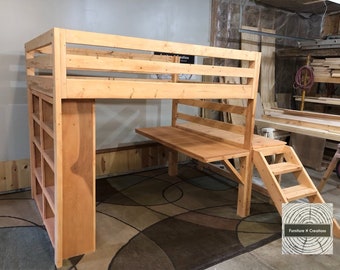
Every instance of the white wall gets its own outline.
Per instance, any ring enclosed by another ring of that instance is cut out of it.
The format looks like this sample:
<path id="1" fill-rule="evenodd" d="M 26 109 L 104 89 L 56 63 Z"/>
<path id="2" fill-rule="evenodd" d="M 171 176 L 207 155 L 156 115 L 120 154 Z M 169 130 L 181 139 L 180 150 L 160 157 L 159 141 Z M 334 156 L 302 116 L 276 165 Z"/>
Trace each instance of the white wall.
<path id="1" fill-rule="evenodd" d="M 0 0 L 0 39 L 0 140 L 0 161 L 29 158 L 26 90 L 25 77 L 24 43 L 53 27 L 57 27 L 149 38 L 208 45 L 209 41 L 211 0 L 205 0 L 46 0 Z M 170 110 L 169 101 L 145 100 L 111 100 L 97 101 L 96 109 L 97 113 L 97 149 L 114 147 L 142 139 L 134 133 L 134 128 L 138 126 L 169 124 Z"/>

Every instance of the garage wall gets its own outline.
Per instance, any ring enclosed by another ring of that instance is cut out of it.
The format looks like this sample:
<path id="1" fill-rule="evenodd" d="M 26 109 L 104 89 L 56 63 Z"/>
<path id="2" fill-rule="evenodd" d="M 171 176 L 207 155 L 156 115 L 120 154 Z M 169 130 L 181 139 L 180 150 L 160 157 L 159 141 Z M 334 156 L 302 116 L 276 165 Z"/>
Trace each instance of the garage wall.
<path id="1" fill-rule="evenodd" d="M 0 161 L 24 159 L 29 157 L 25 72 L 24 52 L 24 43 L 32 38 L 53 27 L 57 27 L 116 34 L 206 45 L 209 45 L 210 17 L 211 0 L 63 0 L 12 0 L 10 1 L 1 1 L 0 14 L 0 35 L 1 39 L 0 48 Z M 170 123 L 170 105 L 169 101 L 146 100 L 130 101 L 115 100 L 98 102 L 96 107 L 97 115 L 97 149 L 116 147 L 143 139 L 134 134 L 134 128 L 140 126 L 150 126 Z"/>

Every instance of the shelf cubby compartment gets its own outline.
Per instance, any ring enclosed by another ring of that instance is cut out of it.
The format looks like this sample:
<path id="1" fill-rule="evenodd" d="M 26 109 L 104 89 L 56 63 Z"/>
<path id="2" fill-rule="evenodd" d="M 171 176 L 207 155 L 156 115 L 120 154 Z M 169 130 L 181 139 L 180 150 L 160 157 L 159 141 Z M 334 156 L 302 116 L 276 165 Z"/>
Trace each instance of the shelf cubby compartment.
<path id="1" fill-rule="evenodd" d="M 41 144 L 41 134 L 40 131 L 41 133 L 40 125 L 35 121 L 37 120 L 33 120 L 33 134 L 35 141 L 39 144 Z"/>
<path id="2" fill-rule="evenodd" d="M 55 246 L 55 214 L 46 197 L 44 199 L 44 206 L 43 221 L 49 236 L 51 241 L 52 245 Z"/>
<path id="3" fill-rule="evenodd" d="M 38 119 L 39 119 L 40 113 L 40 98 L 38 96 L 34 95 L 32 95 L 32 102 L 33 116 L 34 116 Z"/>
<path id="4" fill-rule="evenodd" d="M 44 160 L 43 163 L 44 164 L 43 167 L 44 175 L 43 177 L 44 181 L 44 185 L 43 185 L 45 193 L 45 196 L 53 210 L 54 210 L 55 200 L 55 188 L 54 177 L 54 173 L 52 169 L 46 160 Z"/>
<path id="5" fill-rule="evenodd" d="M 43 130 L 43 151 L 45 159 L 47 160 L 51 167 L 52 169 L 54 166 L 54 140 L 46 130 Z"/>
<path id="6" fill-rule="evenodd" d="M 53 105 L 49 102 L 46 100 L 42 100 L 42 112 L 43 112 L 42 116 L 42 120 L 45 125 L 53 132 L 54 129 L 53 124 Z"/>
<path id="7" fill-rule="evenodd" d="M 34 163 L 34 168 L 32 168 L 34 172 L 35 177 L 36 177 L 40 184 L 41 186 L 42 184 L 42 160 L 41 153 L 38 147 L 34 144 Z"/>
<path id="8" fill-rule="evenodd" d="M 38 179 L 37 178 L 36 176 L 35 178 L 35 195 L 34 193 L 35 200 L 37 204 L 37 206 L 41 214 L 43 211 L 43 194 L 41 185 Z"/>

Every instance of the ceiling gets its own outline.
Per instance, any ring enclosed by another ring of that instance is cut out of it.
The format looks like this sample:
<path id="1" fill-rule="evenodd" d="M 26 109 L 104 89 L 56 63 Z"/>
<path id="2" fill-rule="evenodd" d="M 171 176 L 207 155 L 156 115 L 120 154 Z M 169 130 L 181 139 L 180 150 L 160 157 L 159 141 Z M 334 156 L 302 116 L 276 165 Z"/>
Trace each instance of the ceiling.
<path id="1" fill-rule="evenodd" d="M 265 5 L 274 7 L 285 10 L 298 13 L 306 13 L 321 14 L 325 13 L 325 11 L 328 13 L 335 13 L 340 12 L 340 5 L 332 2 L 331 1 L 317 0 L 255 0 L 255 2 Z M 327 5 L 327 9 L 326 11 L 326 7 Z"/>

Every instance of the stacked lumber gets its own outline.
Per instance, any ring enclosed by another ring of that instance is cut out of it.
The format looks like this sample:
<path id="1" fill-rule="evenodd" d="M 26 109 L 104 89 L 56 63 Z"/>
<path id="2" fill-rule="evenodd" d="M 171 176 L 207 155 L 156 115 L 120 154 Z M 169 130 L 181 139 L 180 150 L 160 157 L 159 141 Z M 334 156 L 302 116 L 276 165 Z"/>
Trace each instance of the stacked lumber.
<path id="1" fill-rule="evenodd" d="M 282 109 L 277 108 L 277 109 L 266 110 L 266 114 L 259 119 L 255 120 L 257 126 L 261 128 L 264 127 L 271 127 L 280 130 L 317 137 L 331 140 L 340 141 L 340 116 L 338 115 L 304 111 L 298 111 L 294 110 Z"/>
<path id="2" fill-rule="evenodd" d="M 331 73 L 331 77 L 340 77 L 340 58 L 326 58 L 325 64 L 329 67 Z"/>
<path id="3" fill-rule="evenodd" d="M 313 69 L 314 75 L 318 77 L 328 77 L 330 76 L 330 72 L 327 66 L 325 66 L 325 59 L 313 59 L 312 63 L 311 61 L 311 66 Z"/>
<path id="4" fill-rule="evenodd" d="M 306 102 L 322 104 L 331 105 L 335 105 L 340 106 L 340 100 L 339 98 L 323 97 L 318 97 L 306 96 L 304 100 Z M 301 96 L 294 96 L 295 100 L 296 101 L 300 101 L 300 103 L 302 99 Z"/>
<path id="5" fill-rule="evenodd" d="M 340 76 L 340 58 L 325 58 L 323 59 L 313 59 L 311 66 L 312 66 L 314 71 L 314 75 L 317 77 L 330 77 L 339 78 Z"/>

